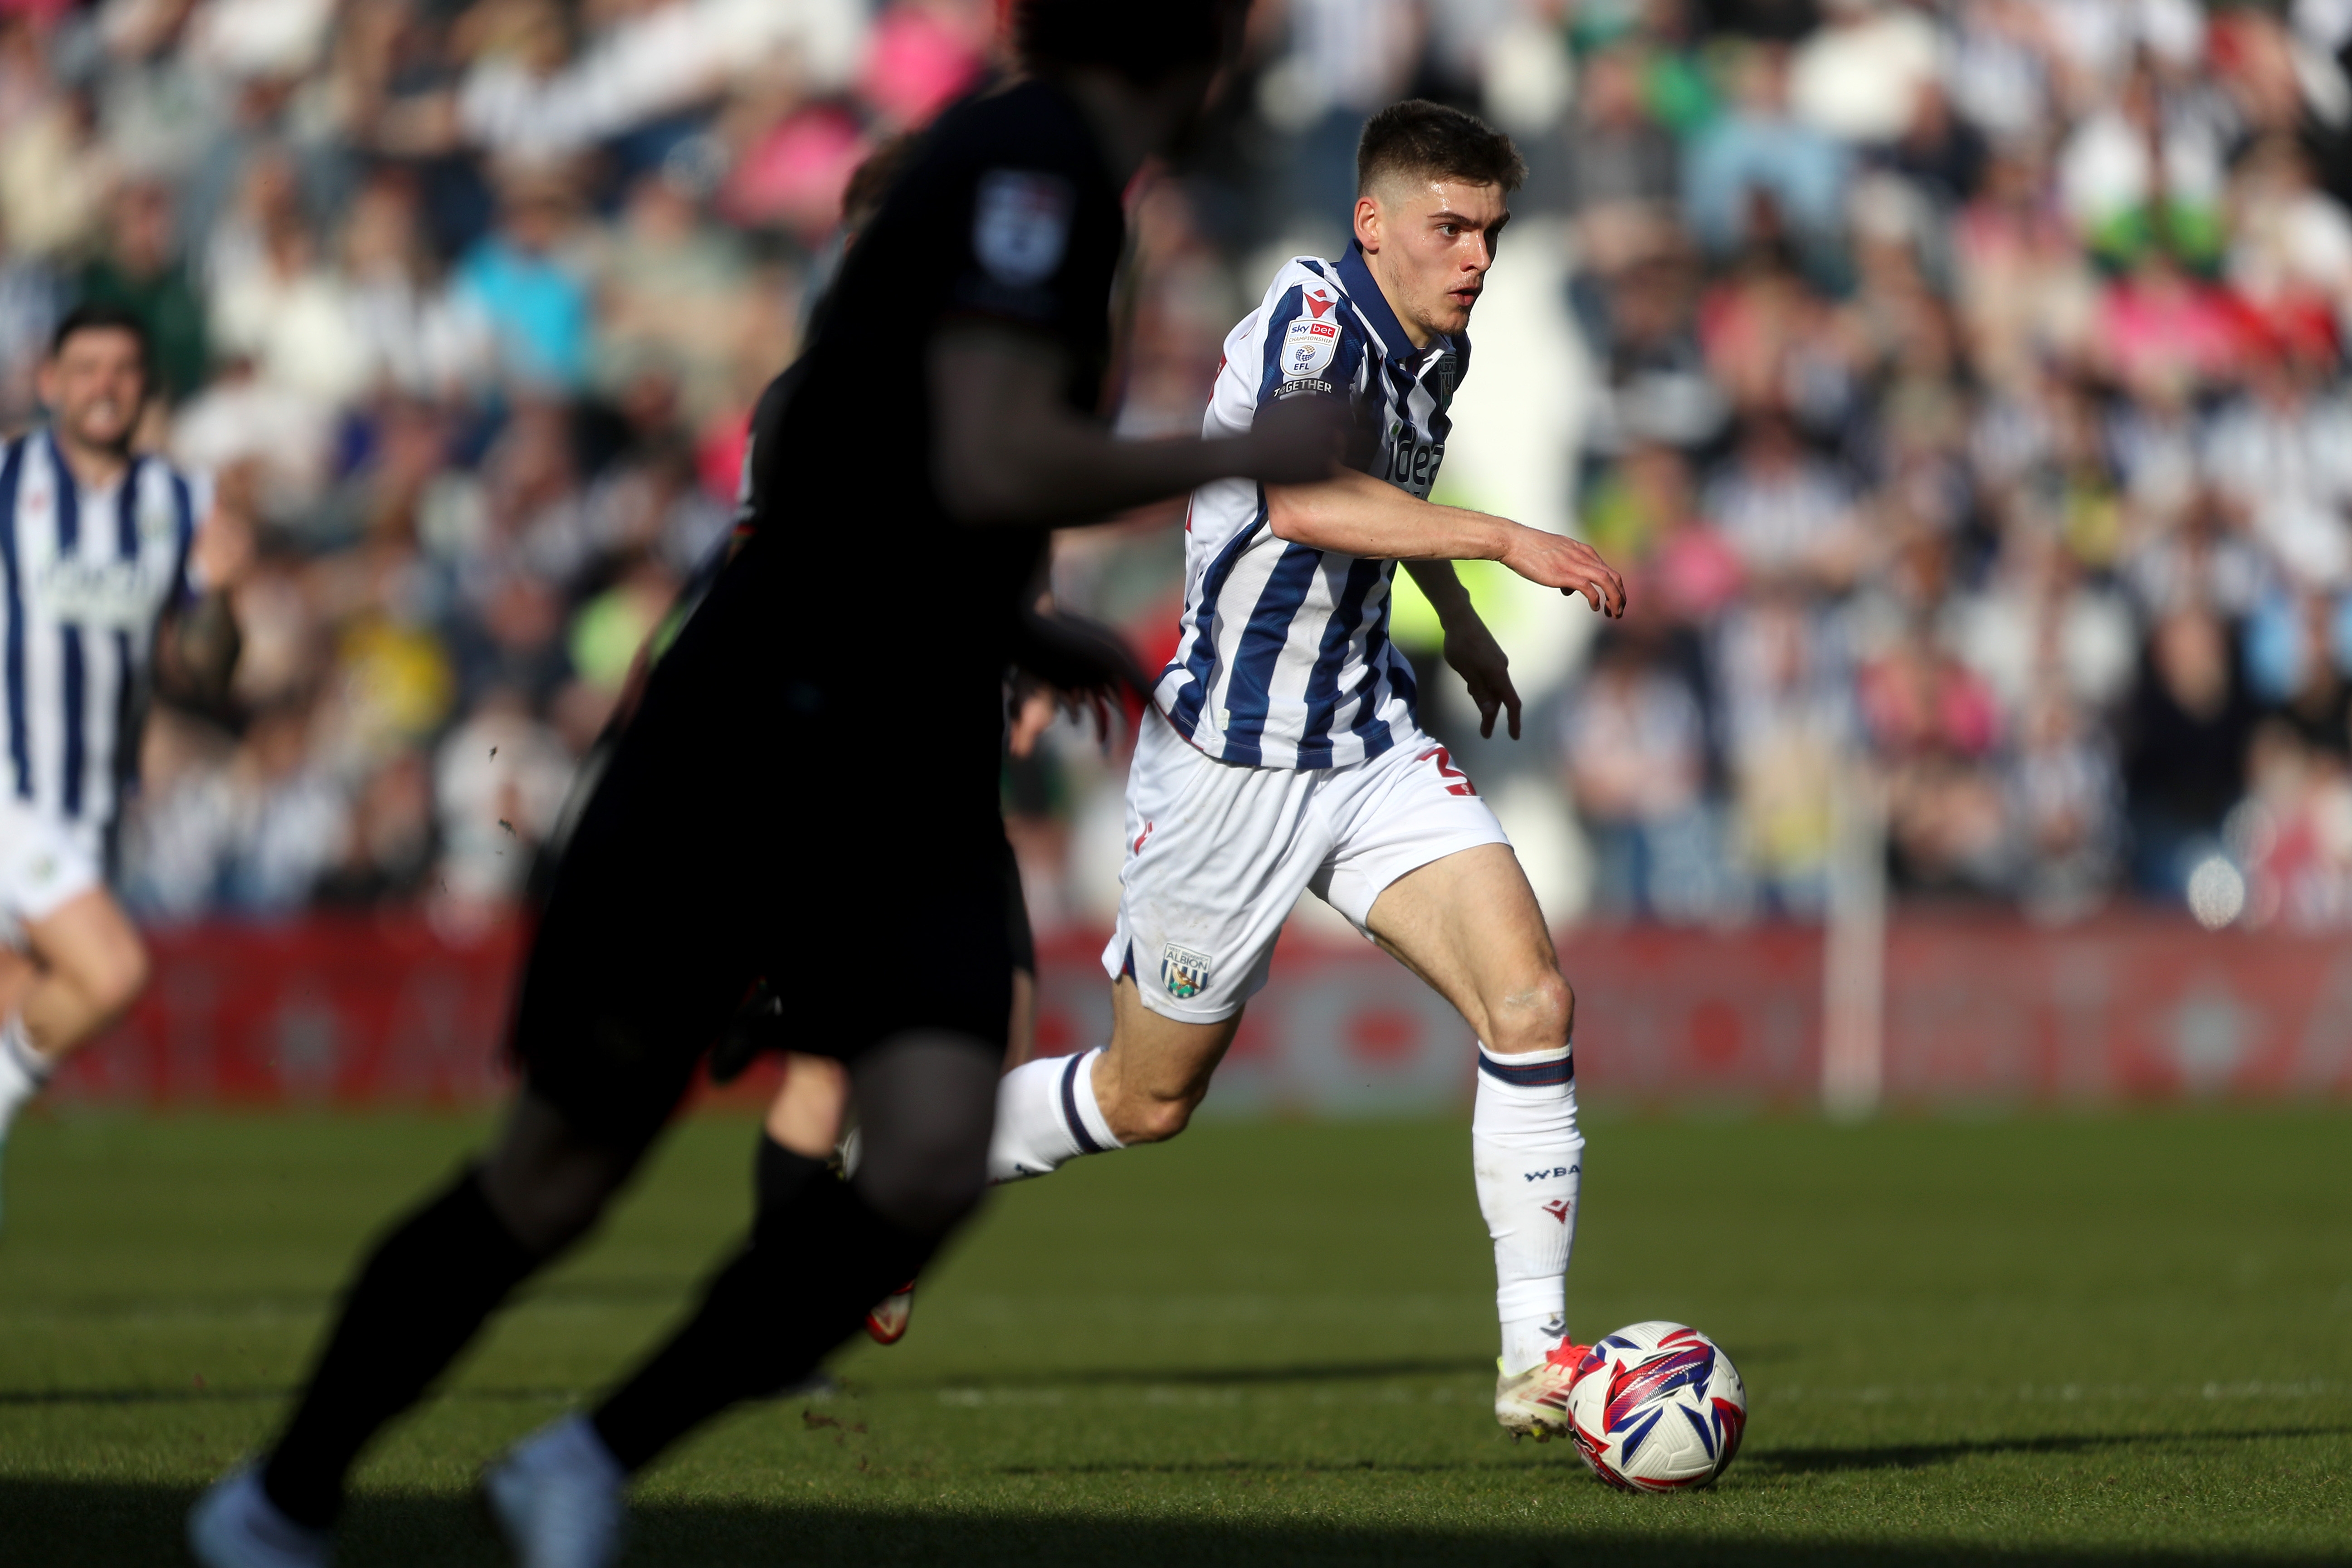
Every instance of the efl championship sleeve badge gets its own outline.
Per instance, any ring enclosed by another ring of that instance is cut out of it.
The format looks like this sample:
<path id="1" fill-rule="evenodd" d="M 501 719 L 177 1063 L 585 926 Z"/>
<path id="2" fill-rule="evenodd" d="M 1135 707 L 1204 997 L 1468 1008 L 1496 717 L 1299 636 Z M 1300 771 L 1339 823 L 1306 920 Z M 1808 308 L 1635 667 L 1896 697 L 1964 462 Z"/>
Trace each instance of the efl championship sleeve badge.
<path id="1" fill-rule="evenodd" d="M 1333 362 L 1338 342 L 1339 328 L 1335 322 L 1301 316 L 1287 324 L 1280 360 L 1285 379 L 1296 382 L 1316 377 Z"/>
<path id="2" fill-rule="evenodd" d="M 972 247 L 981 264 L 995 281 L 1010 288 L 1026 289 L 1045 281 L 1059 267 L 1067 245 L 1073 204 L 1071 186 L 1057 175 L 1030 171 L 992 170 L 983 175 L 977 189 Z"/>
<path id="3" fill-rule="evenodd" d="M 1163 946 L 1161 973 L 1166 990 L 1173 997 L 1180 1000 L 1190 999 L 1204 990 L 1209 981 L 1210 960 L 1208 956 L 1171 942 Z"/>

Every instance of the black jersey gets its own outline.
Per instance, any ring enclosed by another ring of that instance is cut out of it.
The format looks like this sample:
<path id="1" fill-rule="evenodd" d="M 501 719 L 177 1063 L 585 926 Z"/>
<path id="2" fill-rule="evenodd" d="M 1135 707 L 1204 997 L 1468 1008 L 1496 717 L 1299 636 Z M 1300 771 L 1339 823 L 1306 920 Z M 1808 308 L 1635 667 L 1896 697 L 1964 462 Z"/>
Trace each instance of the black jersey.
<path id="1" fill-rule="evenodd" d="M 749 461 L 749 539 L 688 629 L 727 645 L 729 664 L 763 669 L 805 714 L 813 699 L 827 708 L 827 727 L 865 732 L 871 761 L 903 767 L 939 762 L 941 748 L 974 749 L 992 780 L 1001 726 L 1000 682 L 1019 608 L 1044 557 L 1045 530 L 964 526 L 948 515 L 934 484 L 927 351 L 940 328 L 960 319 L 999 321 L 1051 339 L 1071 367 L 1066 395 L 1074 411 L 1098 415 L 1110 346 L 1109 300 L 1125 238 L 1120 196 L 1084 118 L 1055 87 L 1030 79 L 991 89 L 951 107 L 931 128 L 849 254 L 803 355 L 768 388 L 755 413 Z"/>
<path id="2" fill-rule="evenodd" d="M 1098 413 L 1114 274 L 1124 239 L 1118 196 L 1087 125 L 1054 88 L 1029 82 L 971 98 L 942 116 L 850 255 L 809 349 L 764 396 L 754 426 L 748 537 L 649 675 L 636 712 L 615 737 L 553 867 L 511 1037 L 533 1092 L 610 1147 L 640 1148 L 677 1105 L 703 1051 L 760 977 L 784 995 L 803 1049 L 848 1056 L 909 1030 L 946 1030 L 1001 1049 L 1010 1012 L 1013 944 L 998 791 L 1002 679 L 1043 531 L 961 526 L 947 514 L 932 484 L 927 349 L 942 324 L 965 317 L 998 320 L 1049 338 L 1069 359 L 1071 407 Z"/>

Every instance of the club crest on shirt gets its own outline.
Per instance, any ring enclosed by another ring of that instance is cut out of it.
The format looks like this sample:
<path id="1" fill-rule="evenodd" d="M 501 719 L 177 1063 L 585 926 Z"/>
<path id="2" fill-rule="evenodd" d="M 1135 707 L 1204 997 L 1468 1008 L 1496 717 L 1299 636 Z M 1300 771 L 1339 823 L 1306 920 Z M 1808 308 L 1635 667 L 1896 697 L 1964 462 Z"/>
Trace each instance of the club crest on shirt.
<path id="1" fill-rule="evenodd" d="M 1061 263 L 1067 243 L 1073 200 L 1070 185 L 1056 175 L 1029 171 L 992 170 L 982 176 L 977 189 L 972 242 L 977 258 L 994 280 L 1010 288 L 1031 288 L 1050 278 Z"/>
<path id="2" fill-rule="evenodd" d="M 1190 999 L 1204 990 L 1209 981 L 1210 961 L 1209 956 L 1171 942 L 1163 946 L 1161 973 L 1168 994 L 1180 1000 Z"/>
<path id="3" fill-rule="evenodd" d="M 152 542 L 172 538 L 178 526 L 175 509 L 167 503 L 145 502 L 137 507 L 136 528 L 142 538 Z"/>

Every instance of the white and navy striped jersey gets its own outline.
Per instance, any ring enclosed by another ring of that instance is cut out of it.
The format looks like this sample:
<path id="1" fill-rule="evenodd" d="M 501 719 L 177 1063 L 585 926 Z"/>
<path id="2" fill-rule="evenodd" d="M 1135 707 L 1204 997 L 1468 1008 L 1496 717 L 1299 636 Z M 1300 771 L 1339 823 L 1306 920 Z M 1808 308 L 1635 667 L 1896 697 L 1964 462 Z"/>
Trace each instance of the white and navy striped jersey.
<path id="1" fill-rule="evenodd" d="M 1228 762 L 1263 767 L 1325 768 L 1374 758 L 1416 726 L 1411 663 L 1389 640 L 1390 590 L 1396 564 L 1286 542 L 1271 532 L 1263 486 L 1229 479 L 1196 489 L 1188 513 L 1186 594 L 1178 649 L 1155 687 L 1156 702 L 1176 730 L 1204 753 Z M 1451 429 L 1447 409 L 1468 364 L 1469 341 L 1460 334 L 1415 350 L 1370 274 L 1358 246 L 1335 263 L 1298 257 L 1284 266 L 1259 307 L 1231 332 L 1202 429 L 1209 437 L 1245 433 L 1261 405 L 1291 395 L 1346 396 L 1381 434 L 1371 474 L 1426 499 Z"/>
<path id="2" fill-rule="evenodd" d="M 48 432 L 40 429 L 0 446 L 0 703 L 5 751 L 0 752 L 0 786 L 61 825 L 102 865 L 108 862 L 113 829 L 136 773 L 139 723 L 148 689 L 155 631 L 163 611 L 192 590 L 188 555 L 205 497 L 197 485 L 158 457 L 140 456 L 116 486 L 94 492 L 79 485 Z"/>

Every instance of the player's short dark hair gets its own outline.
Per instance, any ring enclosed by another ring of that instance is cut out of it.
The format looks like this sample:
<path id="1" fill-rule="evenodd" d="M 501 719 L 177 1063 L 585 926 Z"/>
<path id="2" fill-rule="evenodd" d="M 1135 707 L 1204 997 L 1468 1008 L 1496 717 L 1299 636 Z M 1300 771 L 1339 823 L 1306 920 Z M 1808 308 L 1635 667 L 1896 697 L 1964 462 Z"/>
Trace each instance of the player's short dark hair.
<path id="1" fill-rule="evenodd" d="M 1510 138 L 1468 112 L 1418 98 L 1391 105 L 1372 116 L 1362 132 L 1356 155 L 1360 195 L 1382 175 L 1403 174 L 1498 185 L 1506 192 L 1515 191 L 1526 179 L 1526 163 Z"/>
<path id="2" fill-rule="evenodd" d="M 1181 68 L 1221 60 L 1237 36 L 1248 0 L 1014 0 L 1012 26 L 1014 47 L 1024 63 L 1032 67 L 1102 67 L 1144 87 L 1156 84 Z"/>
<path id="3" fill-rule="evenodd" d="M 137 342 L 142 366 L 146 365 L 152 355 L 152 338 L 144 319 L 131 308 L 110 301 L 86 300 L 72 307 L 60 318 L 50 337 L 50 357 L 55 358 L 73 335 L 88 331 L 119 331 L 130 333 Z"/>

